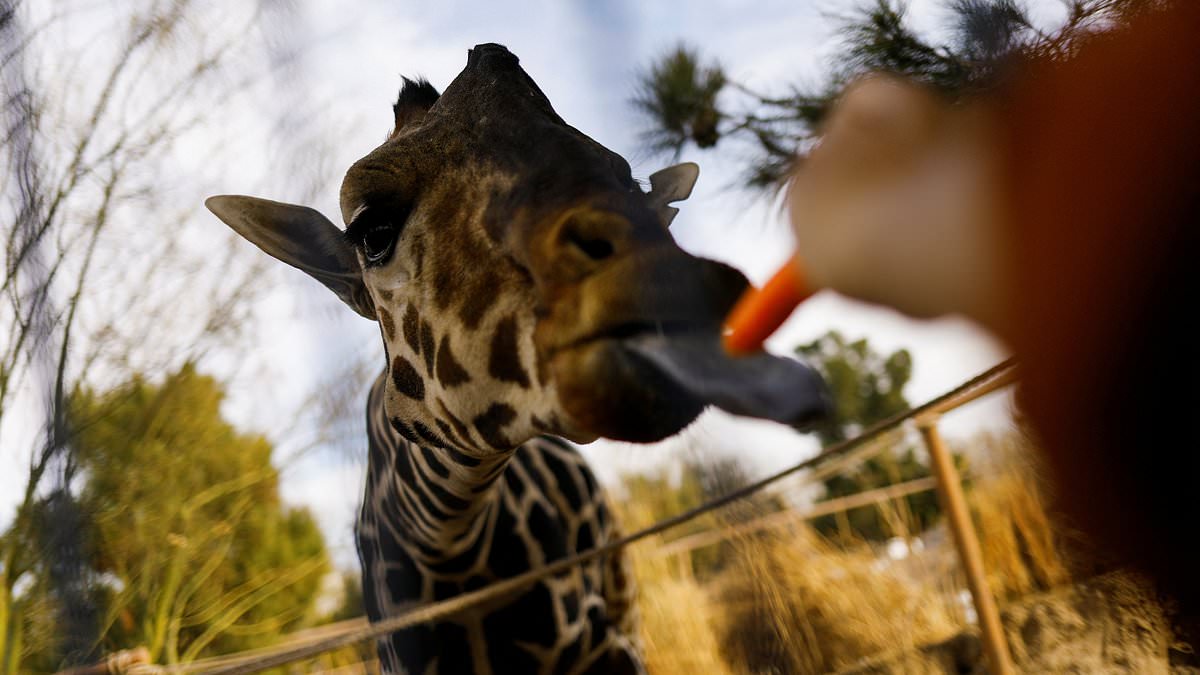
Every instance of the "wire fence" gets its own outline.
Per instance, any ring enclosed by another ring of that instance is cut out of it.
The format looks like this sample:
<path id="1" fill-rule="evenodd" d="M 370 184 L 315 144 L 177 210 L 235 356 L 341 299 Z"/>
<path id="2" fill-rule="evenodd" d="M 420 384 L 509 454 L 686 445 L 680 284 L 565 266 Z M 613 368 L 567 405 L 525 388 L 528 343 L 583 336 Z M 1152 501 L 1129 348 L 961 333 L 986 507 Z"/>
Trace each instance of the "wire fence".
<path id="1" fill-rule="evenodd" d="M 72 675 L 123 673 L 142 675 L 209 673 L 216 675 L 237 675 L 254 673 L 313 658 L 344 647 L 361 643 L 417 625 L 442 620 L 478 605 L 513 595 L 544 579 L 665 532 L 758 493 L 784 479 L 808 471 L 801 479 L 809 485 L 847 469 L 887 447 L 875 441 L 910 421 L 916 421 L 927 441 L 936 475 L 819 504 L 802 519 L 866 505 L 936 488 L 946 506 L 960 558 L 965 568 L 994 672 L 1009 673 L 1013 671 L 1002 636 L 988 623 L 996 618 L 995 604 L 986 587 L 978 554 L 979 546 L 963 505 L 960 482 L 935 431 L 938 416 L 1016 381 L 1016 366 L 1011 358 L 983 372 L 937 398 L 875 424 L 853 438 L 828 446 L 812 457 L 738 489 L 601 546 L 442 601 L 413 605 L 396 615 L 374 623 L 359 618 L 297 633 L 277 646 L 168 666 L 131 662 L 140 660 L 125 651 L 96 666 L 68 671 Z M 664 545 L 657 553 L 670 556 L 732 537 L 793 522 L 797 514 L 785 512 L 677 539 Z"/>

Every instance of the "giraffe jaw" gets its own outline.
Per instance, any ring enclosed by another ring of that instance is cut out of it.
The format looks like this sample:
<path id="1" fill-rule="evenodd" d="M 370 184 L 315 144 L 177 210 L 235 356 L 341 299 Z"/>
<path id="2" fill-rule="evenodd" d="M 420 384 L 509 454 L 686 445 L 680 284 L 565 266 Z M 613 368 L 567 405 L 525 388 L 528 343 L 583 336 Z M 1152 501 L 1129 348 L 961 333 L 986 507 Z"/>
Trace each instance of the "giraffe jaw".
<path id="1" fill-rule="evenodd" d="M 650 442 L 670 436 L 691 423 L 708 404 L 733 413 L 802 427 L 824 414 L 829 406 L 822 381 L 816 373 L 799 362 L 762 353 L 748 357 L 730 358 L 720 346 L 722 320 L 748 283 L 741 273 L 725 264 L 689 256 L 674 246 L 659 246 L 619 258 L 560 295 L 535 330 L 535 341 L 544 345 L 561 405 L 574 428 L 611 439 Z"/>
<path id="2" fill-rule="evenodd" d="M 599 338 L 559 352 L 551 360 L 553 376 L 557 383 L 560 402 L 575 427 L 594 435 L 615 440 L 638 442 L 654 442 L 675 434 L 693 421 L 704 408 L 705 403 L 680 386 L 671 378 L 628 350 L 620 338 Z"/>
<path id="3" fill-rule="evenodd" d="M 559 353 L 553 363 L 563 405 L 575 423 L 590 432 L 615 440 L 653 442 L 674 434 L 690 424 L 709 404 L 736 415 L 770 420 L 804 430 L 830 413 L 831 405 L 826 387 L 818 374 L 801 362 L 764 353 L 733 358 L 724 353 L 717 335 L 704 330 L 675 333 L 643 332 L 628 336 L 599 338 Z"/>
<path id="4" fill-rule="evenodd" d="M 828 416 L 833 409 L 826 385 L 816 371 L 796 360 L 778 357 L 763 351 L 736 357 L 726 354 L 717 335 L 687 334 L 683 335 L 645 334 L 624 342 L 627 349 L 648 362 L 696 398 L 733 414 L 764 419 L 803 429 Z"/>

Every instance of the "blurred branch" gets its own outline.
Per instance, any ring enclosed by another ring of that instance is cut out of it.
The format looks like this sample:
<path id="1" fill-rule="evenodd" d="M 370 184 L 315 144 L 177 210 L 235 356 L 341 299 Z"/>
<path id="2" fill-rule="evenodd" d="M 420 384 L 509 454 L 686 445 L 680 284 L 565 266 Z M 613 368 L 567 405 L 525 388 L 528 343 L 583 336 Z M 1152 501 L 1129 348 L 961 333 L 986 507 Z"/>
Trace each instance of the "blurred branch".
<path id="1" fill-rule="evenodd" d="M 641 136 L 649 152 L 678 157 L 689 144 L 706 150 L 739 142 L 751 147 L 750 159 L 744 161 L 743 182 L 746 187 L 771 192 L 778 190 L 807 151 L 819 138 L 821 121 L 846 84 L 867 72 L 880 71 L 898 74 L 928 85 L 953 99 L 989 90 L 1001 79 L 1008 64 L 1025 55 L 1057 59 L 1068 58 L 1082 41 L 1135 15 L 1164 6 L 1170 0 L 1064 0 L 1068 15 L 1062 25 L 1046 30 L 1033 25 L 1018 0 L 941 0 L 951 19 L 948 32 L 936 37 L 919 34 L 906 21 L 904 0 L 872 0 L 841 19 L 842 48 L 822 85 L 815 88 L 791 86 L 785 95 L 767 93 L 728 78 L 719 62 L 704 66 L 701 51 L 681 44 L 651 62 L 638 76 L 637 92 L 631 102 L 648 122 Z"/>
<path id="2" fill-rule="evenodd" d="M 312 558 L 306 562 L 281 570 L 259 585 L 237 602 L 224 607 L 222 615 L 203 633 L 195 639 L 189 648 L 181 657 L 181 662 L 189 662 L 195 660 L 204 648 L 223 631 L 227 630 L 253 607 L 268 597 L 322 568 L 326 563 L 325 557 L 321 556 Z"/>
<path id="3" fill-rule="evenodd" d="M 255 265 L 222 271 L 230 258 L 197 266 L 192 260 L 203 255 L 178 241 L 178 224 L 193 218 L 199 199 L 170 222 L 156 203 L 180 139 L 203 128 L 214 114 L 210 101 L 248 90 L 266 71 L 249 67 L 235 72 L 240 55 L 255 44 L 248 34 L 257 27 L 259 9 L 200 22 L 202 8 L 188 0 L 145 0 L 114 7 L 105 2 L 63 4 L 53 8 L 13 0 L 0 0 L 0 158 L 7 169 L 0 179 L 0 222 L 4 223 L 0 316 L 9 322 L 0 339 L 0 433 L 8 450 L 15 430 L 29 449 L 28 464 L 19 470 L 24 484 L 14 518 L 0 537 L 0 667 L 18 663 L 30 645 L 16 646 L 28 618 L 22 616 L 13 590 L 24 574 L 39 569 L 39 548 L 31 546 L 34 515 L 51 477 L 67 487 L 74 473 L 74 426 L 88 420 L 68 420 L 67 399 L 102 365 L 108 378 L 121 378 L 149 359 L 178 364 L 233 334 L 240 307 L 263 289 Z M 45 420 L 42 429 L 31 429 L 30 417 L 11 415 L 16 401 L 32 404 Z M 172 333 L 177 323 L 162 320 L 182 313 L 189 330 Z M 147 221 L 171 226 L 164 236 L 147 230 Z M 167 283 L 161 282 L 190 267 L 198 272 Z"/>

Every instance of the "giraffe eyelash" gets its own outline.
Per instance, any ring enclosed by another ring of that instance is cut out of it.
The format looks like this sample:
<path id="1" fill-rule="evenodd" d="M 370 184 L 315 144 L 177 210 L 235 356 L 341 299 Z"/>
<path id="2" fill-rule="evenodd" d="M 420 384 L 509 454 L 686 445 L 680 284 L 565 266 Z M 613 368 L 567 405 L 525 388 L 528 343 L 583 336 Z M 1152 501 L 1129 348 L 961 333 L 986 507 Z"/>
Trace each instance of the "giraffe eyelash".
<path id="1" fill-rule="evenodd" d="M 369 265 L 382 265 L 390 257 L 408 215 L 408 211 L 398 214 L 392 208 L 381 214 L 379 209 L 370 209 L 364 206 L 358 209 L 343 234 L 345 240 L 363 252 Z"/>
<path id="2" fill-rule="evenodd" d="M 363 205 L 357 209 L 343 234 L 343 238 L 350 244 L 357 247 L 361 247 L 368 233 L 377 227 L 388 224 L 385 219 L 375 217 L 372 211 Z"/>

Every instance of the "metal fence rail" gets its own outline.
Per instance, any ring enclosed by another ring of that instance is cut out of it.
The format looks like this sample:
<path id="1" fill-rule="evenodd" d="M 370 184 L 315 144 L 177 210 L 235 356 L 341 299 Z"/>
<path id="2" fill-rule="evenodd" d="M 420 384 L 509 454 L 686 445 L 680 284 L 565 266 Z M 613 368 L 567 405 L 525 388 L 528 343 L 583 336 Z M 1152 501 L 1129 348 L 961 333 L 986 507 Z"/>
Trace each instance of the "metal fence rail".
<path id="1" fill-rule="evenodd" d="M 952 390 L 920 406 L 877 423 L 855 437 L 827 447 L 813 457 L 701 505 L 671 517 L 605 545 L 443 601 L 416 605 L 397 615 L 370 625 L 360 619 L 302 632 L 279 646 L 170 666 L 134 664 L 121 668 L 120 672 L 153 675 L 176 673 L 249 674 L 289 664 L 423 623 L 440 620 L 480 604 L 517 592 L 544 579 L 664 532 L 754 494 L 783 479 L 807 470 L 804 483 L 814 483 L 880 450 L 873 443 L 910 420 L 916 421 L 927 441 L 936 477 L 888 487 L 899 496 L 931 487 L 927 482 L 933 480 L 945 507 L 980 618 L 984 641 L 994 672 L 1006 675 L 1014 672 L 1002 632 L 998 632 L 995 603 L 987 587 L 979 560 L 969 560 L 972 547 L 977 555 L 979 545 L 962 500 L 961 484 L 949 458 L 939 462 L 935 455 L 947 454 L 936 433 L 937 416 L 1016 381 L 1015 364 L 1011 359 L 998 364 Z M 730 537 L 734 532 L 702 533 L 696 536 Z M 99 666 L 91 672 L 114 672 L 111 667 Z M 667 546 L 681 546 L 686 537 Z M 986 618 L 989 605 L 994 620 Z"/>

